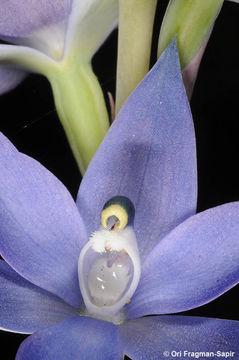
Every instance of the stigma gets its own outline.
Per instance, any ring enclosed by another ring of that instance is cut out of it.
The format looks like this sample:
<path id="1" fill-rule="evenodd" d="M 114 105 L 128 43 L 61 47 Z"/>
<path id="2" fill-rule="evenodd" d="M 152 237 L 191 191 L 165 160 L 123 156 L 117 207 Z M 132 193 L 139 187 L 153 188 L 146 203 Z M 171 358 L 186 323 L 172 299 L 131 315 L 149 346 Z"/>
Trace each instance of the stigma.
<path id="1" fill-rule="evenodd" d="M 133 227 L 134 207 L 130 200 L 124 197 L 116 196 L 108 201 L 104 206 L 101 213 L 101 220 L 102 226 L 92 234 L 89 240 L 82 250 L 80 254 L 78 266 L 78 271 L 80 287 L 86 308 L 86 314 L 100 319 L 117 323 L 122 323 L 124 316 L 123 307 L 127 304 L 132 297 L 137 287 L 140 277 L 140 261 L 136 238 Z"/>

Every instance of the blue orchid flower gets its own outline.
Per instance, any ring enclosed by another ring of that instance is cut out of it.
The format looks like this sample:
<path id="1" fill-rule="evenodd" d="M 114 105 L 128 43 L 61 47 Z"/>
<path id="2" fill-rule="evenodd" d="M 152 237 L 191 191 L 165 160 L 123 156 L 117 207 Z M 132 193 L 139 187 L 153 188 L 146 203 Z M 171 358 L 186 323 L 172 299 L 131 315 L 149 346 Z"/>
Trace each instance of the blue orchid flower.
<path id="1" fill-rule="evenodd" d="M 230 352 L 239 351 L 238 339 L 239 323 L 235 321 L 168 315 L 197 307 L 214 299 L 235 285 L 239 277 L 239 202 L 230 203 L 196 214 L 197 184 L 195 138 L 190 110 L 182 82 L 176 44 L 172 42 L 155 66 L 132 94 L 119 114 L 89 166 L 80 186 L 76 204 L 64 186 L 48 171 L 36 161 L 21 153 L 1 134 L 0 141 L 0 252 L 5 261 L 1 261 L 0 325 L 3 330 L 28 334 L 33 333 L 22 343 L 16 356 L 16 360 L 59 359 L 119 359 L 124 353 L 134 359 L 162 359 L 173 351 Z"/>

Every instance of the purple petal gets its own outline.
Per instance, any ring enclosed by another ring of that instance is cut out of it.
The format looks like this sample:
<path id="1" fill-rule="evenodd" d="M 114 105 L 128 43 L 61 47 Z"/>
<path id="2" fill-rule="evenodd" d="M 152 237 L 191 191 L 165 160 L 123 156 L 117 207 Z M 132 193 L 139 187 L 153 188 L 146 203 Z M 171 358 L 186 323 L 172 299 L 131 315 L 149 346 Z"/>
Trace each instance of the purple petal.
<path id="1" fill-rule="evenodd" d="M 20 276 L 4 261 L 0 260 L 0 326 L 1 330 L 24 333 L 31 333 L 64 320 L 76 314 L 76 310 L 63 302 L 61 299 L 32 284 Z"/>
<path id="2" fill-rule="evenodd" d="M 225 359 L 227 354 L 227 359 L 238 359 L 237 355 L 239 350 L 238 333 L 239 335 L 239 322 L 235 321 L 205 318 L 196 317 L 174 316 L 156 316 L 154 317 L 148 317 L 135 320 L 124 323 L 119 329 L 119 333 L 120 345 L 125 354 L 134 359 L 141 360 L 145 359 L 156 360 L 160 359 L 197 358 L 201 359 L 206 358 L 214 359 L 219 357 Z M 193 352 L 198 354 L 191 355 L 187 352 Z M 206 352 L 207 354 L 199 354 L 199 352 Z M 209 352 L 215 353 L 217 355 L 209 354 Z"/>
<path id="3" fill-rule="evenodd" d="M 59 1 L 51 0 L 26 0 L 22 1 L 16 0 L 1 0 L 0 25 L 0 38 L 18 38 L 25 37 L 37 30 L 46 26 L 57 23 L 65 19 L 70 14 L 72 0 L 63 0 Z"/>
<path id="4" fill-rule="evenodd" d="M 90 165 L 84 177 L 78 194 L 77 205 L 88 228 L 88 234 L 100 227 L 100 213 L 105 202 L 115 195 L 123 195 L 131 199 L 136 208 L 135 223 L 135 229 L 141 255 L 145 256 L 160 239 L 164 235 L 186 218 L 195 213 L 196 201 L 196 164 L 194 131 L 190 111 L 182 81 L 175 40 L 169 46 L 156 65 L 132 94 L 112 126 Z"/>
<path id="5" fill-rule="evenodd" d="M 105 360 L 117 360 L 120 358 L 119 353 L 118 338 L 117 340 L 118 332 L 117 326 L 107 322 L 85 317 L 73 317 L 63 322 L 33 334 L 22 343 L 17 353 L 16 360 L 40 360 L 44 359 L 51 360 Z"/>
<path id="6" fill-rule="evenodd" d="M 222 205 L 193 216 L 177 227 L 154 248 L 147 258 L 143 267 L 140 283 L 131 302 L 127 307 L 128 317 L 133 318 L 149 314 L 172 313 L 191 309 L 207 303 L 220 295 L 238 283 L 239 276 L 239 202 Z"/>
<path id="7" fill-rule="evenodd" d="M 0 95 L 9 91 L 13 89 L 26 77 L 26 73 L 24 71 L 6 68 L 2 68 L 4 67 L 0 68 Z"/>
<path id="8" fill-rule="evenodd" d="M 22 276 L 34 284 L 59 296 L 73 306 L 79 306 L 81 299 L 77 275 L 78 259 L 81 248 L 85 241 L 85 232 L 83 223 L 73 200 L 63 184 L 35 160 L 17 151 L 9 141 L 1 133 L 0 140 L 0 252 L 3 258 Z"/>

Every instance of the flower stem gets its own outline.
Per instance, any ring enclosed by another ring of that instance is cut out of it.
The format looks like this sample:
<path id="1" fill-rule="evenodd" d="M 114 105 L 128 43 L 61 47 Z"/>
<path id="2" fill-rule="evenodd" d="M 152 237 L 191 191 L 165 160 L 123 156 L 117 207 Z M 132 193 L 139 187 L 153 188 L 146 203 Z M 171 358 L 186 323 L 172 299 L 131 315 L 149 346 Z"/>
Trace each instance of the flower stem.
<path id="1" fill-rule="evenodd" d="M 91 159 L 96 151 L 107 131 L 109 126 L 108 116 L 102 91 L 97 79 L 93 72 L 90 64 L 71 61 L 64 61 L 56 67 L 55 71 L 47 74 L 52 86 L 57 112 L 80 170 L 83 175 Z"/>
<path id="2" fill-rule="evenodd" d="M 119 7 L 120 12 L 119 19 L 119 29 L 118 48 L 117 71 L 116 107 L 116 112 L 119 111 L 126 99 L 149 70 L 149 65 L 151 49 L 151 43 L 154 20 L 155 13 L 157 2 L 156 0 L 119 0 Z"/>

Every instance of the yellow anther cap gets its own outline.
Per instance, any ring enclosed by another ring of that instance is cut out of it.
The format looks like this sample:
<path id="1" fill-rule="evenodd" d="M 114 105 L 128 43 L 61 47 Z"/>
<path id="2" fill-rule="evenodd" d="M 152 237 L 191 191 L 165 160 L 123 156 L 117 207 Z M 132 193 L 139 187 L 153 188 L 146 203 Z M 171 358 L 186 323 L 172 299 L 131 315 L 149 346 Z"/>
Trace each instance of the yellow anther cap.
<path id="1" fill-rule="evenodd" d="M 110 218 L 114 217 L 117 219 L 113 226 L 112 225 L 112 230 L 119 231 L 124 229 L 127 225 L 132 223 L 133 221 L 135 211 L 134 206 L 130 200 L 126 197 L 122 196 L 115 196 L 105 203 L 101 215 L 101 222 L 103 227 L 107 228 L 109 225 L 108 223 Z"/>

